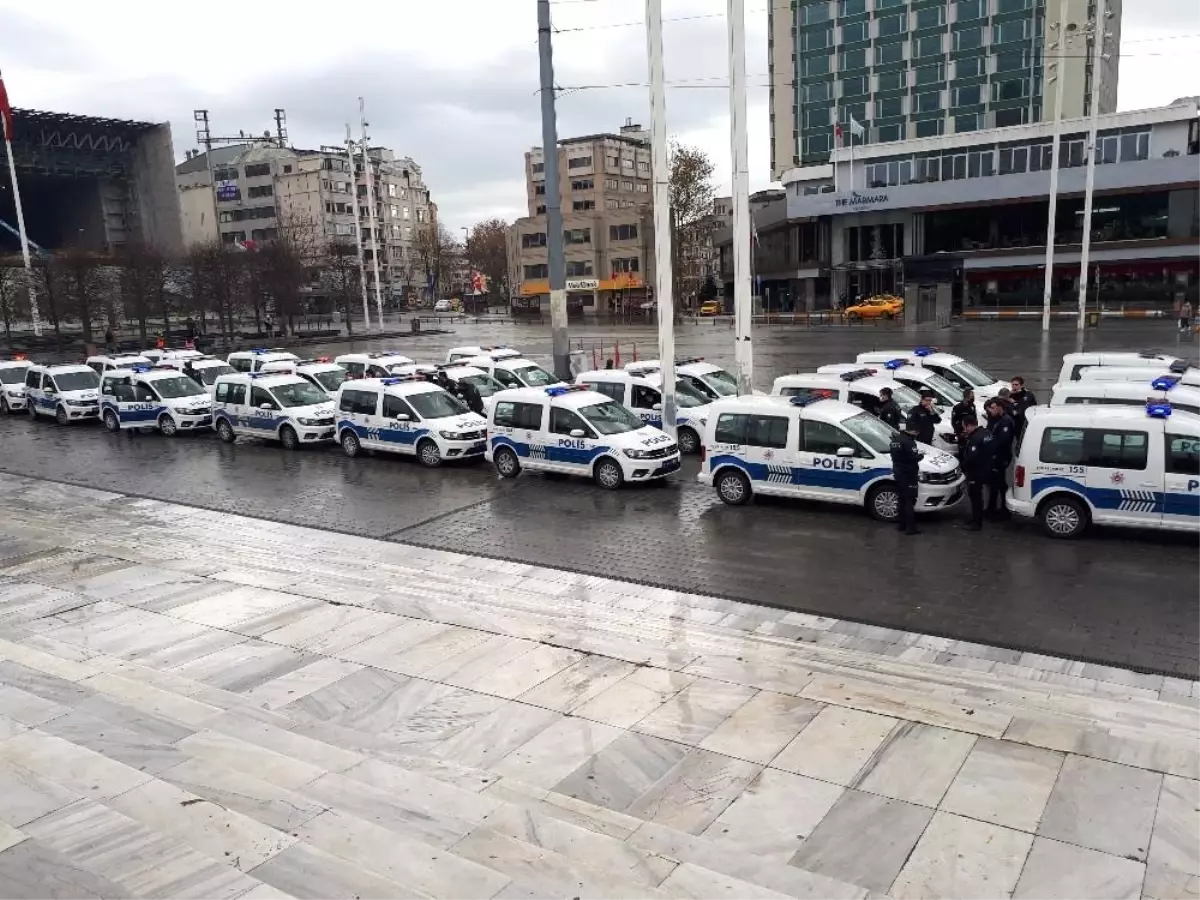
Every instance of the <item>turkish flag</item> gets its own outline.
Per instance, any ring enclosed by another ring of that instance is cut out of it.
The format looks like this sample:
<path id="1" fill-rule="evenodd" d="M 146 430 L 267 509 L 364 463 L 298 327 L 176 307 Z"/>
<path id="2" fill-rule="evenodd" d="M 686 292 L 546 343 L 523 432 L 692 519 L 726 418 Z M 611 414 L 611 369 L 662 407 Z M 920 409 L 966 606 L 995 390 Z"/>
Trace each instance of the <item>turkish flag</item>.
<path id="1" fill-rule="evenodd" d="M 9 102 L 2 77 L 0 77 L 0 122 L 3 126 L 5 139 L 11 141 L 14 136 L 12 108 Z"/>

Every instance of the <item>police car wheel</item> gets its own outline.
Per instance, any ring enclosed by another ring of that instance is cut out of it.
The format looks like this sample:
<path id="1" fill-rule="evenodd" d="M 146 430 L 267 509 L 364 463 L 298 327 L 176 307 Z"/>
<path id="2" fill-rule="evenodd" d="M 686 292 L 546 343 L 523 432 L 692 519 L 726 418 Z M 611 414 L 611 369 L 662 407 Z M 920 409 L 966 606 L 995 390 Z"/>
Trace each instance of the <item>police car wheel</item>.
<path id="1" fill-rule="evenodd" d="M 677 442 L 681 453 L 690 455 L 698 452 L 700 444 L 700 440 L 698 434 L 692 429 L 687 427 L 683 427 L 678 430 Z"/>
<path id="2" fill-rule="evenodd" d="M 226 443 L 233 443 L 236 438 L 234 431 L 227 420 L 221 418 L 218 422 L 216 431 L 221 440 Z"/>
<path id="3" fill-rule="evenodd" d="M 622 486 L 624 479 L 623 473 L 619 464 L 610 458 L 604 457 L 597 462 L 594 471 L 594 480 L 602 487 L 609 490 L 616 490 Z"/>
<path id="4" fill-rule="evenodd" d="M 520 472 L 520 464 L 516 455 L 511 449 L 505 448 L 501 448 L 495 452 L 493 459 L 496 470 L 501 477 L 508 478 L 514 477 Z"/>
<path id="5" fill-rule="evenodd" d="M 55 417 L 57 424 L 65 426 L 69 424 L 69 417 L 65 407 L 59 405 L 56 410 Z"/>
<path id="6" fill-rule="evenodd" d="M 158 420 L 158 428 L 161 434 L 168 437 L 173 436 L 177 433 L 178 428 L 171 416 L 165 414 Z"/>
<path id="7" fill-rule="evenodd" d="M 1039 519 L 1046 534 L 1053 538 L 1070 539 L 1078 537 L 1087 529 L 1089 518 L 1086 508 L 1078 501 L 1068 497 L 1052 497 L 1043 503 L 1039 511 Z"/>
<path id="8" fill-rule="evenodd" d="M 441 455 L 436 443 L 426 438 L 417 445 L 417 457 L 421 464 L 430 468 L 435 468 L 441 465 L 442 461 Z"/>
<path id="9" fill-rule="evenodd" d="M 294 429 L 285 425 L 281 429 L 279 433 L 279 438 L 284 449 L 291 451 L 299 447 L 299 439 Z"/>
<path id="10" fill-rule="evenodd" d="M 749 481 L 743 473 L 735 470 L 727 470 L 719 475 L 716 482 L 716 488 L 719 498 L 728 505 L 742 505 L 748 502 L 751 497 L 751 487 Z"/>
<path id="11" fill-rule="evenodd" d="M 116 414 L 111 409 L 104 412 L 103 419 L 103 424 L 108 431 L 115 433 L 120 430 L 119 420 Z"/>
<path id="12" fill-rule="evenodd" d="M 36 421 L 38 415 L 35 403 L 31 400 L 27 402 L 27 409 L 29 416 L 32 421 Z"/>
<path id="13" fill-rule="evenodd" d="M 347 430 L 343 432 L 340 443 L 345 455 L 352 458 L 358 455 L 361 450 L 361 444 L 356 434 L 353 431 Z"/>
<path id="14" fill-rule="evenodd" d="M 899 518 L 900 495 L 897 488 L 890 484 L 879 485 L 872 489 L 867 498 L 867 509 L 871 516 L 879 521 L 890 522 L 896 522 Z"/>

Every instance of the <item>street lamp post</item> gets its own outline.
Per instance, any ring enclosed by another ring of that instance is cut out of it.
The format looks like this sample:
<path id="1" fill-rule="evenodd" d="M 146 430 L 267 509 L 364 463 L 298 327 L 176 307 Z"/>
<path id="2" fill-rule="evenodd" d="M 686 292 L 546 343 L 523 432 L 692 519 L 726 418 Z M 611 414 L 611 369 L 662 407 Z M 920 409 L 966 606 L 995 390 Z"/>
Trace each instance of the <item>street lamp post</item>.
<path id="1" fill-rule="evenodd" d="M 1088 272 L 1097 145 L 1097 137 L 1101 74 L 1101 67 L 1105 40 L 1106 0 L 1098 0 L 1096 20 L 1089 24 L 1092 38 L 1092 60 L 1088 154 L 1080 261 L 1078 331 L 1082 332 L 1085 327 L 1085 313 L 1089 276 Z"/>
<path id="2" fill-rule="evenodd" d="M 1058 185 L 1061 133 L 1063 113 L 1064 91 L 1067 32 L 1073 28 L 1066 23 L 1068 0 L 1060 0 L 1058 22 L 1054 24 L 1058 31 L 1055 70 L 1056 85 L 1055 89 L 1054 126 L 1053 132 L 1045 263 L 1042 326 L 1043 331 L 1049 331 L 1051 301 L 1052 297 Z"/>

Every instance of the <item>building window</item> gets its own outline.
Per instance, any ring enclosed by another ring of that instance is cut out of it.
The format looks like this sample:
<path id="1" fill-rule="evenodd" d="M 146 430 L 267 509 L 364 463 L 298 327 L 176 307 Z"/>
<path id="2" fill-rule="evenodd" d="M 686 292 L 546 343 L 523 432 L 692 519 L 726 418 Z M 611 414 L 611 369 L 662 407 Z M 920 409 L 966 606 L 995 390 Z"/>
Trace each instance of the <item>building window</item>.
<path id="1" fill-rule="evenodd" d="M 980 126 L 980 118 L 979 114 L 967 114 L 955 116 L 955 133 L 961 133 L 970 132 L 979 130 Z"/>
<path id="2" fill-rule="evenodd" d="M 845 78 L 841 81 L 843 98 L 855 96 L 865 95 L 869 93 L 869 77 L 864 75 Z"/>
<path id="3" fill-rule="evenodd" d="M 546 213 L 546 205 L 537 205 L 535 208 L 535 215 L 540 215 Z"/>
<path id="4" fill-rule="evenodd" d="M 633 192 L 633 182 L 629 181 L 622 181 L 621 184 L 620 190 L 624 192 Z"/>
<path id="5" fill-rule="evenodd" d="M 803 33 L 801 36 L 800 43 L 801 50 L 805 52 L 827 48 L 833 45 L 833 31 L 831 27 L 828 27 Z"/>
<path id="6" fill-rule="evenodd" d="M 213 179 L 216 181 L 224 181 L 237 180 L 238 173 L 236 168 L 215 168 L 213 171 Z"/>
<path id="7" fill-rule="evenodd" d="M 635 240 L 638 238 L 638 226 L 634 223 L 628 224 L 610 225 L 609 229 L 611 241 Z"/>
<path id="8" fill-rule="evenodd" d="M 859 22 L 843 25 L 842 30 L 842 43 L 852 43 L 864 41 L 869 38 L 868 21 Z"/>
<path id="9" fill-rule="evenodd" d="M 982 47 L 983 33 L 982 28 L 974 27 L 953 31 L 953 49 L 957 51 L 976 49 Z"/>
<path id="10" fill-rule="evenodd" d="M 991 176 L 995 174 L 994 163 L 994 151 L 988 150 L 986 151 L 973 151 L 968 154 L 968 178 L 974 178 Z"/>
<path id="11" fill-rule="evenodd" d="M 922 66 L 915 69 L 915 85 L 920 86 L 934 84 L 939 84 L 945 80 L 945 68 L 944 63 L 940 61 L 933 65 Z"/>
<path id="12" fill-rule="evenodd" d="M 1029 148 L 1029 167 L 1030 171 L 1050 171 L 1052 168 L 1052 145 L 1048 144 L 1033 146 Z M 1060 156 L 1062 149 L 1061 144 L 1060 147 Z"/>
<path id="13" fill-rule="evenodd" d="M 830 56 L 826 54 L 811 56 L 805 56 L 803 59 L 803 77 L 812 77 L 829 74 L 830 70 Z"/>
<path id="14" fill-rule="evenodd" d="M 806 135 L 803 140 L 803 154 L 806 156 L 817 156 L 829 153 L 831 148 L 831 135 L 825 134 L 816 134 L 812 135 Z"/>
<path id="15" fill-rule="evenodd" d="M 920 138 L 940 136 L 943 132 L 944 124 L 944 120 L 940 118 L 918 121 L 914 123 L 914 127 L 915 137 Z"/>
<path id="16" fill-rule="evenodd" d="M 1085 165 L 1085 140 L 1077 139 L 1078 140 L 1063 141 L 1060 146 L 1060 168 L 1077 167 Z"/>
<path id="17" fill-rule="evenodd" d="M 546 233 L 528 233 L 522 235 L 522 248 L 526 249 L 546 246 Z"/>
<path id="18" fill-rule="evenodd" d="M 649 189 L 649 185 L 646 183 L 636 183 L 635 188 L 636 192 L 643 193 L 648 193 Z"/>
<path id="19" fill-rule="evenodd" d="M 914 112 L 928 112 L 937 110 L 941 108 L 941 91 L 932 91 L 931 92 L 919 93 L 914 96 Z"/>
<path id="20" fill-rule="evenodd" d="M 618 171 L 620 167 L 620 159 L 618 154 L 614 153 L 608 153 L 605 158 L 606 162 L 606 168 L 610 171 Z"/>
<path id="21" fill-rule="evenodd" d="M 896 97 L 895 98 L 877 99 L 875 105 L 875 114 L 874 118 L 879 119 L 883 118 L 898 117 L 904 114 L 902 98 Z"/>
<path id="22" fill-rule="evenodd" d="M 885 64 L 902 62 L 904 59 L 904 42 L 892 42 L 892 43 L 877 45 L 876 48 L 875 58 L 876 64 Z M 934 36 L 939 42 L 940 42 L 940 36 Z M 940 43 L 938 51 L 940 53 Z"/>
<path id="23" fill-rule="evenodd" d="M 808 25 L 822 23 L 830 20 L 831 16 L 830 6 L 828 2 L 819 2 L 800 6 L 797 12 L 797 18 L 800 25 Z"/>
<path id="24" fill-rule="evenodd" d="M 424 208 L 418 208 L 415 210 L 416 216 L 416 221 L 419 223 L 424 223 L 426 219 L 425 215 L 426 211 Z"/>
<path id="25" fill-rule="evenodd" d="M 585 200 L 583 201 L 574 201 L 572 205 L 572 210 L 576 212 L 592 210 L 595 208 L 595 204 L 593 200 Z"/>
<path id="26" fill-rule="evenodd" d="M 945 24 L 945 5 L 941 5 L 922 9 L 916 11 L 916 29 L 922 29 L 927 28 L 940 27 Z"/>
<path id="27" fill-rule="evenodd" d="M 959 154 L 950 154 L 943 156 L 941 168 L 941 179 L 945 181 L 966 179 L 967 173 L 967 159 L 966 154 L 961 153 Z"/>
<path id="28" fill-rule="evenodd" d="M 566 277 L 581 277 L 593 275 L 593 263 L 589 260 L 583 261 L 566 261 Z"/>
<path id="29" fill-rule="evenodd" d="M 996 110 L 994 114 L 995 118 L 995 127 L 1008 127 L 1016 125 L 1026 124 L 1029 120 L 1029 110 L 1026 106 L 1017 108 Z"/>
<path id="30" fill-rule="evenodd" d="M 605 179 L 604 186 L 606 190 L 615 191 L 619 190 L 619 183 L 617 179 Z"/>
<path id="31" fill-rule="evenodd" d="M 407 206 L 402 206 L 402 216 L 405 220 L 410 218 L 410 208 Z"/>
<path id="32" fill-rule="evenodd" d="M 1017 51 L 996 54 L 996 72 L 999 73 L 1025 70 L 1029 68 L 1029 59 L 1026 51 Z"/>
<path id="33" fill-rule="evenodd" d="M 531 166 L 532 173 L 537 174 L 544 172 L 544 162 L 534 162 Z"/>
<path id="34" fill-rule="evenodd" d="M 605 202 L 605 208 L 610 210 L 614 210 L 619 208 L 619 204 L 618 200 L 609 198 Z"/>
<path id="35" fill-rule="evenodd" d="M 1029 95 L 1029 79 L 1021 78 L 992 83 L 992 99 L 996 101 L 1021 99 Z"/>
<path id="36" fill-rule="evenodd" d="M 642 177 L 649 177 L 650 165 L 649 161 L 640 160 L 637 163 L 637 168 Z"/>
<path id="37" fill-rule="evenodd" d="M 594 189 L 594 179 L 586 178 L 588 179 L 576 179 L 571 182 L 571 189 L 577 191 L 589 191 Z"/>
<path id="38" fill-rule="evenodd" d="M 864 68 L 867 64 L 866 52 L 865 48 L 855 50 L 843 51 L 840 57 L 839 68 L 842 71 L 853 69 Z"/>
<path id="39" fill-rule="evenodd" d="M 830 109 L 826 107 L 817 107 L 815 108 L 804 108 L 802 115 L 803 124 L 806 129 L 811 129 L 823 126 L 828 126 L 830 123 Z"/>
<path id="40" fill-rule="evenodd" d="M 996 0 L 996 13 L 1001 14 L 1023 11 L 1029 9 L 1032 4 L 1032 0 Z"/>
<path id="41" fill-rule="evenodd" d="M 611 261 L 611 270 L 613 275 L 627 273 L 634 273 L 639 272 L 639 259 L 635 257 L 627 258 L 613 258 Z"/>
<path id="42" fill-rule="evenodd" d="M 548 264 L 534 264 L 524 265 L 523 270 L 525 279 L 543 279 L 548 278 Z"/>
<path id="43" fill-rule="evenodd" d="M 878 15 L 878 11 L 891 8 L 903 6 L 906 2 L 906 0 L 876 0 L 875 7 Z"/>
<path id="44" fill-rule="evenodd" d="M 591 167 L 594 159 L 590 155 L 588 156 L 572 157 L 568 158 L 568 169 Z"/>
<path id="45" fill-rule="evenodd" d="M 907 74 L 905 70 L 880 73 L 876 76 L 877 82 L 877 90 L 882 91 L 891 91 L 903 89 L 906 86 Z"/>
<path id="46" fill-rule="evenodd" d="M 831 86 L 831 82 L 816 82 L 802 85 L 802 98 L 805 103 L 825 102 L 831 99 L 830 94 Z"/>
<path id="47" fill-rule="evenodd" d="M 876 138 L 879 143 L 893 142 L 903 140 L 905 136 L 905 128 L 904 123 L 896 123 L 894 124 L 878 126 L 876 130 Z M 910 166 L 911 164 L 907 162 L 903 165 Z M 907 179 L 900 183 L 907 183 Z"/>
<path id="48" fill-rule="evenodd" d="M 270 175 L 270 163 L 263 163 L 261 164 L 255 164 L 244 166 L 244 172 L 246 178 Z"/>
<path id="49" fill-rule="evenodd" d="M 572 229 L 564 231 L 564 240 L 566 244 L 591 244 L 591 232 L 589 228 L 582 229 Z"/>
<path id="50" fill-rule="evenodd" d="M 954 88 L 954 106 L 963 106 L 978 105 L 981 101 L 981 89 L 980 85 L 972 85 L 970 86 L 958 87 Z"/>
<path id="51" fill-rule="evenodd" d="M 984 18 L 987 14 L 987 0 L 958 0 L 955 4 L 956 8 L 956 18 L 959 22 Z"/>
<path id="52" fill-rule="evenodd" d="M 1023 18 L 1016 20 L 993 25 L 993 44 L 1000 44 L 1021 41 L 1030 37 L 1030 19 Z"/>
<path id="53" fill-rule="evenodd" d="M 984 74 L 983 57 L 974 57 L 964 58 L 955 61 L 955 78 L 977 77 Z"/>
<path id="54" fill-rule="evenodd" d="M 879 37 L 901 34 L 907 30 L 906 16 L 902 15 L 894 15 L 877 19 L 877 33 Z"/>
<path id="55" fill-rule="evenodd" d="M 999 149 L 999 174 L 1018 174 L 1026 172 L 1028 164 L 1029 148 L 1025 147 L 1010 147 Z"/>
<path id="56" fill-rule="evenodd" d="M 293 166 L 289 164 L 282 167 L 284 174 L 291 174 Z"/>
<path id="57" fill-rule="evenodd" d="M 544 183 L 534 185 L 534 192 L 536 196 L 544 196 L 546 192 L 546 187 Z"/>
<path id="58" fill-rule="evenodd" d="M 264 185 L 254 186 L 249 187 L 247 193 L 248 199 L 266 198 L 273 196 L 273 185 L 268 184 Z"/>
<path id="59" fill-rule="evenodd" d="M 867 117 L 865 103 L 860 103 L 856 104 L 847 104 L 839 107 L 837 111 L 840 122 L 844 125 L 848 124 L 851 118 L 860 123 L 864 123 Z"/>
<path id="60" fill-rule="evenodd" d="M 942 54 L 942 35 L 932 35 L 920 38 L 915 43 L 915 56 L 921 58 L 940 55 Z"/>
<path id="61" fill-rule="evenodd" d="M 387 196 L 393 198 L 397 197 L 397 188 L 396 184 L 388 182 L 387 187 Z"/>
<path id="62" fill-rule="evenodd" d="M 864 14 L 866 11 L 866 0 L 840 0 L 839 9 L 839 14 L 843 17 Z"/>
<path id="63" fill-rule="evenodd" d="M 1149 131 L 1121 135 L 1120 141 L 1120 158 L 1122 162 L 1149 159 Z"/>

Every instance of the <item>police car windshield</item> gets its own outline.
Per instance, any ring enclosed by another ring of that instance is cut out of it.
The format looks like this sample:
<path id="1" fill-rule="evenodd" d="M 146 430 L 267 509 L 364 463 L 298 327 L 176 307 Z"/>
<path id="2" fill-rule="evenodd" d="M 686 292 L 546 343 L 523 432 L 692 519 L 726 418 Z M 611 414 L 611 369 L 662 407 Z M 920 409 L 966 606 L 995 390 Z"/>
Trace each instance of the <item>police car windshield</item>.
<path id="1" fill-rule="evenodd" d="M 27 366 L 22 367 L 17 366 L 0 369 L 0 383 L 9 384 L 15 384 L 23 382 L 27 371 L 29 367 Z"/>
<path id="2" fill-rule="evenodd" d="M 966 361 L 963 361 L 949 366 L 949 370 L 975 387 L 985 387 L 997 382 L 994 378 L 976 366 Z"/>
<path id="3" fill-rule="evenodd" d="M 95 371 L 90 370 L 54 374 L 52 378 L 55 385 L 59 391 L 74 391 L 98 388 L 99 376 Z"/>
<path id="4" fill-rule="evenodd" d="M 327 401 L 328 397 L 323 391 L 307 381 L 297 381 L 297 382 L 274 387 L 270 389 L 283 408 L 299 407 L 315 405 Z"/>
<path id="5" fill-rule="evenodd" d="M 886 453 L 890 451 L 891 442 L 896 432 L 888 425 L 876 417 L 864 412 L 852 416 L 841 422 L 843 428 L 877 453 Z"/>
<path id="6" fill-rule="evenodd" d="M 459 379 L 460 383 L 465 383 L 470 384 L 475 387 L 481 397 L 488 397 L 505 388 L 490 375 L 482 374 L 469 375 Z"/>
<path id="7" fill-rule="evenodd" d="M 213 385 L 218 376 L 235 372 L 234 367 L 227 365 L 220 365 L 197 369 L 192 369 L 198 375 L 205 385 Z"/>
<path id="8" fill-rule="evenodd" d="M 934 373 L 929 373 L 926 380 L 927 386 L 952 404 L 958 403 L 963 397 L 963 393 L 961 389 L 942 376 Z"/>
<path id="9" fill-rule="evenodd" d="M 600 435 L 608 435 L 624 433 L 635 431 L 645 426 L 643 421 L 620 404 L 613 401 L 607 401 L 582 407 L 577 410 Z"/>
<path id="10" fill-rule="evenodd" d="M 538 366 L 530 364 L 529 366 L 513 369 L 514 373 L 528 386 L 539 387 L 557 383 L 558 379 L 550 373 Z"/>
<path id="11" fill-rule="evenodd" d="M 191 379 L 182 375 L 156 379 L 150 385 L 163 399 L 171 399 L 202 395 L 207 396 L 207 392 Z"/>
<path id="12" fill-rule="evenodd" d="M 338 369 L 315 373 L 312 376 L 318 383 L 322 387 L 331 395 L 338 390 L 347 377 L 347 372 L 339 367 Z"/>
<path id="13" fill-rule="evenodd" d="M 444 391 L 439 390 L 406 395 L 405 399 L 423 419 L 434 419 L 463 414 L 469 412 L 469 408 L 455 397 Z"/>
<path id="14" fill-rule="evenodd" d="M 679 408 L 692 408 L 710 403 L 712 400 L 701 393 L 685 381 L 681 379 L 677 379 L 676 384 L 676 397 Z"/>
<path id="15" fill-rule="evenodd" d="M 893 399 L 903 410 L 907 411 L 920 403 L 920 395 L 910 387 L 899 383 L 890 385 L 893 393 Z"/>
<path id="16" fill-rule="evenodd" d="M 737 380 L 729 373 L 723 370 L 718 369 L 707 373 L 702 376 L 706 384 L 721 396 L 736 396 L 738 392 Z"/>

